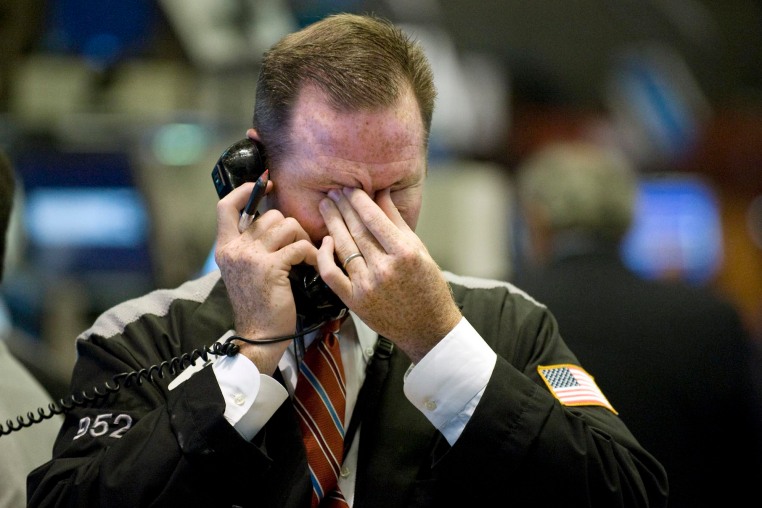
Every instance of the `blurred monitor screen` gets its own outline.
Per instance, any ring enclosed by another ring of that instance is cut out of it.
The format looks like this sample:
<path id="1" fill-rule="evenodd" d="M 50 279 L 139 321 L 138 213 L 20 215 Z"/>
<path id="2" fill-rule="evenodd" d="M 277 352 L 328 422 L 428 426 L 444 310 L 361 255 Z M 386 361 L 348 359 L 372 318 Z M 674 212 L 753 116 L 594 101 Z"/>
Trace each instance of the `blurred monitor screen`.
<path id="1" fill-rule="evenodd" d="M 694 283 L 705 283 L 714 276 L 722 261 L 722 230 L 719 206 L 713 189 L 698 176 L 687 174 L 666 174 L 662 175 L 646 175 L 641 181 L 633 226 L 623 243 L 622 254 L 624 261 L 632 270 L 647 278 L 678 278 Z"/>
<path id="2" fill-rule="evenodd" d="M 43 152 L 20 154 L 15 161 L 16 169 L 23 183 L 24 193 L 23 221 L 27 244 L 27 261 L 38 270 L 59 274 L 106 271 L 143 271 L 150 274 L 151 264 L 149 249 L 150 224 L 147 209 L 140 192 L 134 184 L 129 156 L 121 153 L 90 153 Z"/>

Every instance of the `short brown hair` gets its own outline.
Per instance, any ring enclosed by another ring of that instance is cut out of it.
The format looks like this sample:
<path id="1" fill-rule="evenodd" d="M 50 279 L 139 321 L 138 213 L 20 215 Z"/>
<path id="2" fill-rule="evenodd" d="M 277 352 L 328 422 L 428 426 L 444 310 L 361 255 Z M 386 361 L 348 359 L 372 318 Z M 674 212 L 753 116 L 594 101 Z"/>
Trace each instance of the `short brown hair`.
<path id="1" fill-rule="evenodd" d="M 288 149 L 288 133 L 292 111 L 300 92 L 306 84 L 315 85 L 339 112 L 392 106 L 409 85 L 417 99 L 427 142 L 430 129 L 436 94 L 431 67 L 421 45 L 387 20 L 369 15 L 337 14 L 327 17 L 297 32 L 287 35 L 265 53 L 258 78 L 254 116 L 254 125 L 266 146 L 271 163 Z"/>

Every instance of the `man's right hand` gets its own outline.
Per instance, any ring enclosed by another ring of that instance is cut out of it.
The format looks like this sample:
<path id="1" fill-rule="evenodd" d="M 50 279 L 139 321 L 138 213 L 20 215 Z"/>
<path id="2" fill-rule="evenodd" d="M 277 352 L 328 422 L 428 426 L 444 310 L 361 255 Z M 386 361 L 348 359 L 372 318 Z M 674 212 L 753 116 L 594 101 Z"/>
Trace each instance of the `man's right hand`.
<path id="1" fill-rule="evenodd" d="M 295 264 L 304 263 L 317 266 L 317 249 L 311 242 L 308 235 L 295 219 L 285 217 L 278 210 L 270 210 L 260 216 L 241 234 L 238 230 L 239 217 L 253 187 L 253 183 L 247 183 L 235 189 L 217 203 L 217 239 L 215 257 L 225 283 L 234 314 L 234 323 L 236 334 L 249 339 L 264 339 L 294 334 L 296 325 L 296 309 L 288 275 Z M 290 341 L 283 341 L 274 344 L 264 345 L 241 344 L 240 352 L 252 360 L 263 374 L 273 374 L 281 357 Z M 268 193 L 272 187 L 271 181 L 268 185 Z"/>

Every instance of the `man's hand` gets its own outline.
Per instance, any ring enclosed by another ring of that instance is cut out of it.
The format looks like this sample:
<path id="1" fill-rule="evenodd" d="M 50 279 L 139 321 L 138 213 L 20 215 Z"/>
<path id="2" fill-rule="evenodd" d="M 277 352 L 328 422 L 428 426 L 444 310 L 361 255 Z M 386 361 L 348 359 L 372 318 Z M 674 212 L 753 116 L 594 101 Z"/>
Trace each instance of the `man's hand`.
<path id="1" fill-rule="evenodd" d="M 420 239 L 401 217 L 391 198 L 389 189 L 379 191 L 374 200 L 361 189 L 346 188 L 342 191 L 332 190 L 320 204 L 320 210 L 331 236 L 325 238 L 318 254 L 318 266 L 322 278 L 353 312 L 378 333 L 393 341 L 416 362 L 458 324 L 461 315 L 441 271 Z M 333 259 L 344 260 L 357 251 L 363 256 L 353 258 L 345 265 L 346 275 Z"/>
<path id="2" fill-rule="evenodd" d="M 285 218 L 278 210 L 270 210 L 263 214 L 240 234 L 238 230 L 239 216 L 254 185 L 247 183 L 235 189 L 217 203 L 217 239 L 215 259 L 221 271 L 233 309 L 236 333 L 246 338 L 259 339 L 289 335 L 295 333 L 296 313 L 294 300 L 288 276 L 293 265 L 304 262 L 313 266 L 317 265 L 317 248 L 311 243 L 308 235 L 294 218 Z M 272 374 L 290 341 L 284 341 L 268 345 L 241 344 L 241 353 L 250 358 L 262 373 Z M 269 182 L 268 191 L 273 186 Z"/>

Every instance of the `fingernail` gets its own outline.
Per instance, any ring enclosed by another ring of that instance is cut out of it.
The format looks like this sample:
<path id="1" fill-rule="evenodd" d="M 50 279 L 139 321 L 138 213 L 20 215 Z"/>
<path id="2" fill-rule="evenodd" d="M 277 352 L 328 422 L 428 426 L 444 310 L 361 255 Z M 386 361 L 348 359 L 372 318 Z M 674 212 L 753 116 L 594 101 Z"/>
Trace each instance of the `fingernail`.
<path id="1" fill-rule="evenodd" d="M 336 201 L 340 198 L 340 195 L 338 189 L 330 189 L 327 194 L 329 198 L 335 202 Z"/>

